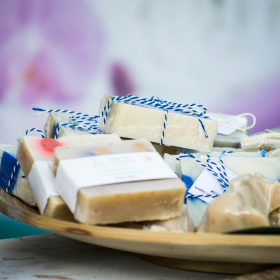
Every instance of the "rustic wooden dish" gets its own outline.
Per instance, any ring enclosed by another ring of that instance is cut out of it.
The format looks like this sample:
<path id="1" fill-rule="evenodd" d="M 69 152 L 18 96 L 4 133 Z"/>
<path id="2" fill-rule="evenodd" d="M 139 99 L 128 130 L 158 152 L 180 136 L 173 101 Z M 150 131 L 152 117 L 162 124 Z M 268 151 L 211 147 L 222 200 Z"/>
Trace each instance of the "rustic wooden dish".
<path id="1" fill-rule="evenodd" d="M 146 260 L 162 265 L 177 268 L 190 270 L 221 273 L 240 274 L 260 271 L 264 269 L 276 266 L 280 264 L 280 235 L 250 235 L 204 234 L 188 233 L 152 232 L 133 229 L 99 226 L 93 226 L 71 222 L 48 218 L 40 215 L 36 209 L 29 206 L 13 196 L 0 189 L 0 211 L 11 218 L 29 225 L 37 227 L 61 235 L 84 242 L 102 246 L 136 253 Z"/>

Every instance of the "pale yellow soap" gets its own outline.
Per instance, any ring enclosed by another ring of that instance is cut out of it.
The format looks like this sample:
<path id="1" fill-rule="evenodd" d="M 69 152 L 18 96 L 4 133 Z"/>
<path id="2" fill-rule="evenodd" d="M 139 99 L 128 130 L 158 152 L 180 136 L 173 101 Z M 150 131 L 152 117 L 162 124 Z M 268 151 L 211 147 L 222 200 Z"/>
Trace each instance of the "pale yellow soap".
<path id="1" fill-rule="evenodd" d="M 99 125 L 101 130 L 106 133 L 116 133 L 122 137 L 137 139 L 146 139 L 152 142 L 159 143 L 161 139 L 165 117 L 165 112 L 161 110 L 143 107 L 135 105 L 126 104 L 113 101 L 111 104 L 107 119 L 105 125 L 103 123 L 103 118 L 100 118 Z M 197 117 L 174 113 L 168 113 L 164 139 L 163 140 L 163 144 L 203 151 L 211 151 L 217 132 L 217 121 L 206 119 L 202 119 L 202 121 L 209 138 L 206 138 Z M 104 99 L 109 99 L 105 95 Z"/>
<path id="2" fill-rule="evenodd" d="M 68 207 L 60 196 L 51 196 L 48 200 L 46 207 L 44 211 L 43 215 L 48 217 L 63 220 L 74 221 L 74 218 L 72 213 L 69 209 Z"/>
<path id="3" fill-rule="evenodd" d="M 156 220 L 164 220 L 180 216 L 182 212 L 182 206 L 184 201 L 185 185 L 180 179 L 167 179 L 163 180 L 143 181 L 116 184 L 112 185 L 100 186 L 79 189 L 76 207 L 74 215 L 75 219 L 81 222 L 91 224 L 111 224 L 131 221 Z"/>

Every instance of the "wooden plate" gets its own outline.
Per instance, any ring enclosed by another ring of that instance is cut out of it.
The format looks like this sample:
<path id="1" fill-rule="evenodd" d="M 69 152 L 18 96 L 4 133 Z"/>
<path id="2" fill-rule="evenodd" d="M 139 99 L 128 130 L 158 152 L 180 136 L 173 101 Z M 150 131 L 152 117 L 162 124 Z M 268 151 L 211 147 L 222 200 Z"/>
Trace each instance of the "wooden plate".
<path id="1" fill-rule="evenodd" d="M 88 225 L 48 218 L 40 215 L 36 209 L 29 206 L 13 196 L 0 189 L 0 211 L 11 218 L 29 225 L 34 226 L 61 235 L 84 242 L 121 250 L 137 253 L 143 258 L 158 264 L 178 268 L 199 271 L 240 274 L 263 270 L 280 264 L 280 235 L 274 235 L 210 234 L 183 233 L 163 232 L 153 232 L 134 229 Z"/>

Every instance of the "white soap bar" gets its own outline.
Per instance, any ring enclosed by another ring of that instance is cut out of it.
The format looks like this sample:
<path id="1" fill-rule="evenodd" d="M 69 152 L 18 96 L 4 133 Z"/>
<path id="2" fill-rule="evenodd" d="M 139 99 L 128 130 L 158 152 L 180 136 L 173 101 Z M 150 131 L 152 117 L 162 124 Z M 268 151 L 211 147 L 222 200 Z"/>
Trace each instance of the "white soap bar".
<path id="1" fill-rule="evenodd" d="M 32 206 L 36 206 L 36 202 L 33 196 L 29 185 L 28 184 L 23 172 L 21 168 L 17 163 L 16 155 L 17 151 L 17 146 L 15 145 L 4 144 L 0 144 L 0 187 L 4 189 L 8 192 L 24 201 L 26 203 Z"/>
<path id="2" fill-rule="evenodd" d="M 103 123 L 103 118 L 100 118 L 99 126 L 102 131 L 106 133 L 116 133 L 122 137 L 137 139 L 146 139 L 152 142 L 159 143 L 162 137 L 163 127 L 165 116 L 165 112 L 161 110 L 134 105 L 119 103 L 114 100 L 111 104 L 105 126 Z M 163 144 L 203 151 L 211 151 L 217 132 L 217 121 L 206 119 L 202 119 L 202 121 L 209 138 L 206 138 L 197 117 L 174 113 L 168 113 L 164 139 L 163 140 Z M 107 100 L 109 97 L 103 97 Z"/>
<path id="3" fill-rule="evenodd" d="M 32 166 L 30 173 L 29 172 L 28 182 L 31 188 L 41 214 L 49 217 L 56 218 L 60 219 L 73 220 L 73 216 L 67 206 L 61 198 L 55 189 L 54 183 L 53 164 L 51 161 L 36 161 Z"/>
<path id="4" fill-rule="evenodd" d="M 179 169 L 179 162 L 180 161 L 176 160 L 180 155 L 171 155 L 167 153 L 164 154 L 164 158 L 165 162 L 169 165 L 168 166 L 175 172 L 173 173 L 180 174 Z"/>

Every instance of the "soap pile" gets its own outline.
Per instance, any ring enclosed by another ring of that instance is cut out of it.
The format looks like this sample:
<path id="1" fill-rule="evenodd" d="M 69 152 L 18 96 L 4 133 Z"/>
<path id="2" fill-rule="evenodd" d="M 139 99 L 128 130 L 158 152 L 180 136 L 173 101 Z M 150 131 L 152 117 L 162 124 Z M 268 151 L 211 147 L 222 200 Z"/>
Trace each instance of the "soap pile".
<path id="1" fill-rule="evenodd" d="M 92 116 L 71 110 L 49 110 L 34 108 L 37 115 L 49 115 L 43 132 L 37 129 L 28 130 L 40 132 L 41 136 L 26 135 L 20 139 L 19 145 L 0 144 L 0 186 L 8 192 L 34 207 L 38 207 L 41 214 L 52 218 L 96 225 L 116 225 L 154 231 L 197 232 L 227 232 L 251 228 L 274 226 L 280 226 L 280 131 L 266 131 L 257 135 L 248 136 L 248 131 L 254 124 L 249 126 L 245 114 L 236 116 L 208 113 L 206 108 L 198 104 L 181 104 L 164 101 L 154 97 L 148 99 L 134 96 L 118 97 L 105 95 L 102 100 L 98 115 Z"/>

